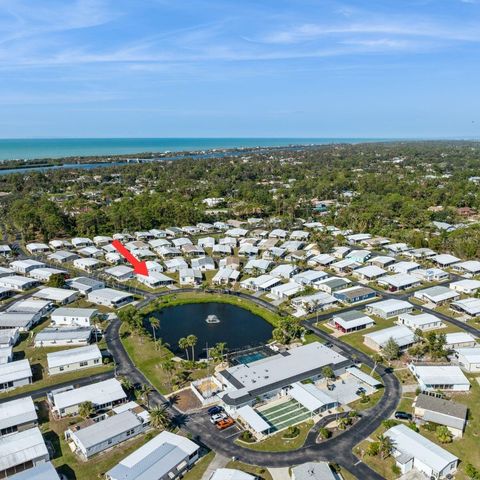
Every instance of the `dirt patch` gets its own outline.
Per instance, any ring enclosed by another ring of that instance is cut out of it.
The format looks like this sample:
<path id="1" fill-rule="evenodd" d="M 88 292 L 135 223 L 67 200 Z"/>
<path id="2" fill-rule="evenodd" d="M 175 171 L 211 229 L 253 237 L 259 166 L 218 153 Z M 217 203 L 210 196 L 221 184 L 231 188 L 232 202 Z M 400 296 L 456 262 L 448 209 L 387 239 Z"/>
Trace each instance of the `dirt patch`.
<path id="1" fill-rule="evenodd" d="M 198 409 L 202 407 L 202 404 L 196 395 L 192 391 L 190 388 L 188 388 L 170 396 L 169 399 L 175 406 L 177 408 L 183 412 L 187 412 L 189 411 Z"/>

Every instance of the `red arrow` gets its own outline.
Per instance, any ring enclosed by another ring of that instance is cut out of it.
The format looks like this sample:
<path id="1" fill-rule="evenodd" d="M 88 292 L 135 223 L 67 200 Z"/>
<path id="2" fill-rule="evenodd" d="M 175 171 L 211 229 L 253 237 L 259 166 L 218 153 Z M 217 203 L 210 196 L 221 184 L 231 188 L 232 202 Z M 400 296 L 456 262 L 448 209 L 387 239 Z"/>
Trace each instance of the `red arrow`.
<path id="1" fill-rule="evenodd" d="M 122 243 L 118 240 L 114 240 L 111 245 L 130 263 L 131 263 L 134 268 L 134 272 L 141 275 L 148 276 L 148 269 L 145 261 L 139 261 Z"/>

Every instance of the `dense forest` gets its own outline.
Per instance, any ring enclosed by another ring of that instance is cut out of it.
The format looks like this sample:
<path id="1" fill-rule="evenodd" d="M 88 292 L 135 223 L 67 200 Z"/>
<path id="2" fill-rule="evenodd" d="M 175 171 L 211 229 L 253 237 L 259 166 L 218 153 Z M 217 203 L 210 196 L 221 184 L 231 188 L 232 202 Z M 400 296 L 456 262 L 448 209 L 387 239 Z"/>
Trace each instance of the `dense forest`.
<path id="1" fill-rule="evenodd" d="M 367 232 L 409 242 L 415 246 L 429 246 L 433 249 L 452 252 L 463 257 L 480 257 L 480 228 L 476 220 L 476 212 L 480 211 L 480 186 L 473 177 L 480 176 L 480 145 L 476 143 L 413 142 L 409 143 L 377 143 L 353 145 L 334 145 L 293 149 L 279 149 L 211 159 L 187 158 L 88 170 L 53 170 L 45 173 L 33 172 L 0 176 L 1 205 L 4 222 L 10 231 L 20 233 L 26 241 L 37 238 L 45 240 L 63 235 L 91 235 L 193 224 L 214 219 L 260 217 L 278 217 L 281 225 L 290 226 L 299 219 L 313 220 L 358 232 Z M 225 200 L 213 217 L 202 199 L 221 196 Z M 432 221 L 446 222 L 461 226 L 452 232 L 440 231 L 433 226 Z M 331 200 L 328 211 L 321 216 L 313 208 L 315 200 Z"/>

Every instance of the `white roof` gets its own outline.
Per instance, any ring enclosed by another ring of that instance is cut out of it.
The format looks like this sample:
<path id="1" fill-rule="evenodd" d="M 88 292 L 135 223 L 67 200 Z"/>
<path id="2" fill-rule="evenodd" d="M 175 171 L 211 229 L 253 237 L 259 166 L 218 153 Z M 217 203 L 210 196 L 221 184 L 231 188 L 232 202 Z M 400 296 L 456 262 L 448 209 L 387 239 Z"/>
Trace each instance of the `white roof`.
<path id="1" fill-rule="evenodd" d="M 312 384 L 303 384 L 298 382 L 291 385 L 292 388 L 288 392 L 290 396 L 311 412 L 315 411 L 326 405 L 337 403 L 335 400 Z"/>
<path id="2" fill-rule="evenodd" d="M 105 272 L 107 274 L 116 277 L 127 275 L 133 273 L 133 269 L 132 268 L 125 265 L 119 265 L 121 266 L 117 266 L 106 269 Z"/>
<path id="3" fill-rule="evenodd" d="M 237 409 L 237 414 L 246 422 L 247 422 L 251 429 L 258 433 L 262 433 L 271 428 L 271 427 L 251 406 L 247 405 Z"/>
<path id="4" fill-rule="evenodd" d="M 44 457 L 48 458 L 49 454 L 40 430 L 37 427 L 29 429 L 6 436 L 0 437 L 0 472 L 18 465 L 26 463 L 30 461 Z"/>
<path id="5" fill-rule="evenodd" d="M 480 348 L 476 347 L 470 347 L 468 348 L 457 348 L 454 350 L 458 353 L 457 354 L 461 356 L 467 360 L 467 362 L 471 363 L 480 364 Z"/>
<path id="6" fill-rule="evenodd" d="M 448 254 L 440 254 L 433 257 L 432 256 L 432 260 L 442 265 L 450 265 L 461 261 L 458 257 Z"/>
<path id="7" fill-rule="evenodd" d="M 36 314 L 41 312 L 45 309 L 53 305 L 50 301 L 46 300 L 27 298 L 28 299 L 21 300 L 14 303 L 7 308 L 7 312 L 30 313 L 34 313 Z"/>
<path id="8" fill-rule="evenodd" d="M 466 312 L 471 315 L 476 315 L 480 313 L 480 299 L 478 298 L 465 298 L 467 299 L 463 299 L 452 302 L 451 306 L 452 305 L 456 306 L 460 308 Z"/>
<path id="9" fill-rule="evenodd" d="M 387 284 L 397 288 L 405 287 L 419 283 L 419 279 L 412 275 L 404 273 L 400 273 L 392 275 L 386 275 L 378 279 L 378 283 L 383 284 Z"/>
<path id="10" fill-rule="evenodd" d="M 413 332 L 407 327 L 402 325 L 395 326 L 369 333 L 363 336 L 370 339 L 380 346 L 384 346 L 388 341 L 391 338 L 401 347 L 412 344 L 415 340 L 415 336 Z"/>
<path id="11" fill-rule="evenodd" d="M 375 323 L 373 319 L 367 315 L 359 311 L 351 310 L 347 312 L 339 312 L 333 316 L 333 320 L 338 324 L 344 328 L 348 329 L 363 325 L 367 325 Z"/>
<path id="12" fill-rule="evenodd" d="M 88 298 L 90 299 L 101 298 L 106 299 L 112 301 L 117 301 L 132 295 L 127 292 L 121 291 L 109 288 L 104 288 L 102 289 L 93 290 L 93 291 L 89 293 Z"/>
<path id="13" fill-rule="evenodd" d="M 421 381 L 426 385 L 470 385 L 469 381 L 460 368 L 461 367 L 450 365 L 435 365 L 433 366 L 429 365 L 425 366 L 419 365 L 415 365 L 415 372 Z"/>
<path id="14" fill-rule="evenodd" d="M 258 477 L 239 470 L 228 468 L 219 468 L 213 472 L 209 479 L 210 480 L 254 480 Z"/>
<path id="15" fill-rule="evenodd" d="M 359 274 L 364 276 L 368 278 L 377 277 L 385 274 L 386 272 L 385 270 L 375 265 L 371 265 L 369 266 L 365 266 L 354 270 L 353 274 Z"/>
<path id="16" fill-rule="evenodd" d="M 35 282 L 35 280 L 22 276 L 17 275 L 13 275 L 11 276 L 2 277 L 1 276 L 0 281 L 3 285 L 8 287 L 10 286 L 13 288 L 22 288 L 27 285 L 36 283 Z"/>
<path id="17" fill-rule="evenodd" d="M 399 320 L 403 320 L 403 321 L 415 326 L 421 326 L 433 323 L 441 322 L 441 319 L 432 314 L 428 313 L 423 313 L 415 315 L 410 314 L 407 313 L 399 315 Z"/>
<path id="18" fill-rule="evenodd" d="M 98 405 L 109 403 L 126 398 L 126 395 L 119 381 L 115 379 L 111 379 L 84 386 L 79 388 L 57 393 L 53 392 L 53 396 L 55 407 L 58 409 L 66 408 L 77 405 L 83 402 L 88 401 Z"/>
<path id="19" fill-rule="evenodd" d="M 0 403 L 0 430 L 12 426 L 37 420 L 37 415 L 33 401 L 31 397 L 27 396 L 14 400 Z"/>
<path id="20" fill-rule="evenodd" d="M 480 282 L 479 280 L 471 279 L 464 279 L 462 280 L 450 283 L 449 287 L 455 290 L 458 286 L 460 290 L 475 290 L 480 288 Z"/>
<path id="21" fill-rule="evenodd" d="M 62 302 L 68 300 L 72 296 L 76 296 L 78 291 L 59 288 L 50 287 L 46 287 L 34 293 L 34 297 L 41 298 L 53 301 L 60 301 Z"/>
<path id="22" fill-rule="evenodd" d="M 198 445 L 187 438 L 167 431 L 163 431 L 151 440 L 128 456 L 108 472 L 109 477 L 116 480 L 146 480 L 162 478 L 183 461 L 199 449 Z"/>
<path id="23" fill-rule="evenodd" d="M 430 467 L 434 472 L 440 472 L 452 462 L 459 460 L 453 454 L 427 439 L 404 424 L 400 424 L 393 427 L 386 431 L 385 435 L 391 438 L 395 449 L 399 452 L 416 458 L 424 464 Z"/>
<path id="24" fill-rule="evenodd" d="M 458 263 L 455 266 L 456 269 L 461 269 L 469 272 L 474 273 L 480 272 L 480 261 L 476 260 L 469 260 L 471 261 L 466 261 Z"/>
<path id="25" fill-rule="evenodd" d="M 437 302 L 450 300 L 459 297 L 459 293 L 444 286 L 440 285 L 439 286 L 435 286 L 415 292 L 414 296 L 420 298 L 425 297 L 432 301 L 437 301 Z"/>
<path id="26" fill-rule="evenodd" d="M 413 305 L 406 301 L 393 299 L 389 299 L 380 301 L 368 306 L 374 309 L 379 310 L 387 314 L 393 313 L 397 311 L 410 308 L 413 309 Z"/>
<path id="27" fill-rule="evenodd" d="M 287 355 L 279 354 L 256 361 L 252 362 L 247 365 L 242 364 L 228 368 L 222 375 L 231 380 L 237 385 L 238 390 L 227 394 L 232 398 L 242 397 L 250 392 L 262 388 L 268 388 L 269 386 L 284 382 L 289 383 L 303 379 L 297 377 L 301 377 L 310 373 L 327 365 L 338 365 L 347 360 L 346 358 L 333 350 L 317 342 L 290 349 Z"/>
<path id="28" fill-rule="evenodd" d="M 32 373 L 28 358 L 4 364 L 0 364 L 0 384 L 32 377 Z"/>
<path id="29" fill-rule="evenodd" d="M 467 332 L 454 332 L 452 333 L 447 333 L 446 336 L 446 344 L 449 345 L 453 345 L 461 343 L 466 343 L 475 342 L 475 339 L 476 340 L 474 336 Z"/>
<path id="30" fill-rule="evenodd" d="M 101 359 L 102 355 L 97 345 L 96 344 L 83 347 L 58 351 L 47 354 L 47 362 L 49 368 L 54 368 L 70 364 L 97 359 Z"/>
<path id="31" fill-rule="evenodd" d="M 417 262 L 405 261 L 401 261 L 399 262 L 394 264 L 388 267 L 388 269 L 397 273 L 407 273 L 412 270 L 419 268 L 420 266 Z"/>
<path id="32" fill-rule="evenodd" d="M 372 376 L 364 372 L 358 368 L 356 367 L 348 367 L 345 371 L 354 376 L 363 382 L 370 386 L 375 387 L 381 385 L 381 382 L 376 379 Z"/>
<path id="33" fill-rule="evenodd" d="M 60 480 L 59 476 L 51 462 L 45 462 L 37 464 L 36 466 L 24 471 L 8 477 L 11 480 Z"/>
<path id="34" fill-rule="evenodd" d="M 65 308 L 58 308 L 52 312 L 51 317 L 58 317 L 91 318 L 97 314 L 98 310 L 94 309 L 84 308 L 69 308 L 63 307 Z"/>

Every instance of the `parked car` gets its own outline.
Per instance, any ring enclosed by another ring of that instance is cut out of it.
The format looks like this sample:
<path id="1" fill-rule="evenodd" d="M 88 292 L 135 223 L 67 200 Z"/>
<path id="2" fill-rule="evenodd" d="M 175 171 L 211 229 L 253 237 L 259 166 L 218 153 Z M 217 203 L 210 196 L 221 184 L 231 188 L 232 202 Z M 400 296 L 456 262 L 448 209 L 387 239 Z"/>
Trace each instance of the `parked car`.
<path id="1" fill-rule="evenodd" d="M 327 388 L 330 392 L 331 391 L 335 389 L 335 384 L 330 384 L 330 382 L 327 386 Z"/>
<path id="2" fill-rule="evenodd" d="M 230 417 L 226 417 L 226 418 L 219 421 L 216 425 L 219 430 L 222 430 L 230 427 L 235 423 L 233 419 Z"/>
<path id="3" fill-rule="evenodd" d="M 359 387 L 356 392 L 356 395 L 362 396 L 361 395 L 366 393 L 366 389 L 362 387 Z"/>
<path id="4" fill-rule="evenodd" d="M 224 413 L 216 413 L 218 414 L 211 415 L 210 420 L 213 424 L 215 424 L 226 418 L 228 418 L 226 414 Z"/>
<path id="5" fill-rule="evenodd" d="M 207 411 L 209 415 L 213 415 L 222 413 L 223 412 L 223 408 L 220 406 L 212 406 L 214 407 L 210 407 Z"/>
<path id="6" fill-rule="evenodd" d="M 396 419 L 407 420 L 412 420 L 412 415 L 406 412 L 401 411 L 397 411 L 394 415 Z"/>

